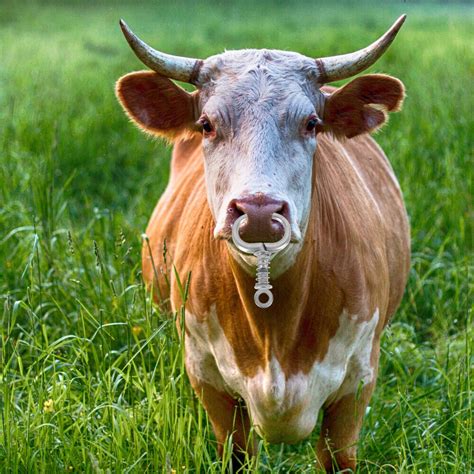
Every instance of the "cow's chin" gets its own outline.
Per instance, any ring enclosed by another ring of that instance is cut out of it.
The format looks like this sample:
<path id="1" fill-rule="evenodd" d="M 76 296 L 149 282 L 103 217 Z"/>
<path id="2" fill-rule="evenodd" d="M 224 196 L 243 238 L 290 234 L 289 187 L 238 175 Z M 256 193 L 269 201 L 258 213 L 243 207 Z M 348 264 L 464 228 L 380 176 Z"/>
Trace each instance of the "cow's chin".
<path id="1" fill-rule="evenodd" d="M 292 242 L 283 250 L 279 252 L 272 258 L 270 268 L 270 280 L 275 279 L 283 274 L 293 266 L 301 249 L 304 241 L 300 238 L 297 242 Z M 233 243 L 230 239 L 227 239 L 227 246 L 232 257 L 246 273 L 255 277 L 256 273 L 257 258 L 253 255 L 251 255 L 241 252 Z"/>

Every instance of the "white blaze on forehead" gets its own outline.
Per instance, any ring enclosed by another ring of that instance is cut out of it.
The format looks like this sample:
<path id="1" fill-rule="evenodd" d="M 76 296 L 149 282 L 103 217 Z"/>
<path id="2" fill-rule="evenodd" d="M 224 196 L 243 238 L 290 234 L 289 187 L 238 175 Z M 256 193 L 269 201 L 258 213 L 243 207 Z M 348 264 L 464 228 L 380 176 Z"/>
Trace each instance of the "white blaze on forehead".
<path id="1" fill-rule="evenodd" d="M 350 393 L 356 393 L 361 383 L 367 384 L 374 380 L 374 370 L 370 362 L 375 332 L 379 318 L 378 308 L 369 321 L 359 322 L 356 315 L 349 315 L 345 310 L 339 317 L 339 328 L 329 344 L 328 350 L 323 360 L 315 362 L 308 373 L 299 372 L 287 378 L 284 373 L 279 362 L 275 357 L 252 378 L 246 378 L 239 371 L 234 352 L 219 324 L 214 308 L 205 323 L 200 323 L 189 313 L 186 318 L 186 324 L 189 332 L 186 336 L 186 364 L 189 371 L 196 377 L 234 396 L 241 396 L 245 401 L 256 429 L 271 442 L 295 442 L 309 436 L 316 423 L 319 409 L 327 402 L 333 402 Z"/>

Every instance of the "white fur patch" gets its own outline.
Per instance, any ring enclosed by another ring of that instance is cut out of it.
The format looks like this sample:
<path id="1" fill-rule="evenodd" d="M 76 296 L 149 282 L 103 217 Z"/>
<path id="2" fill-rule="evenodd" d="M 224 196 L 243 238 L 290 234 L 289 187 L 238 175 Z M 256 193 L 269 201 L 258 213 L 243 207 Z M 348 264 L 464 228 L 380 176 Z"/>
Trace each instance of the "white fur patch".
<path id="1" fill-rule="evenodd" d="M 186 324 L 189 334 L 186 334 L 186 364 L 189 371 L 196 377 L 220 390 L 224 390 L 234 396 L 241 396 L 245 401 L 257 431 L 271 442 L 296 442 L 308 436 L 315 426 L 320 408 L 327 402 L 332 402 L 347 394 L 356 392 L 361 382 L 366 384 L 372 381 L 374 376 L 370 361 L 375 330 L 379 317 L 378 308 L 370 320 L 365 322 L 358 322 L 358 318 L 344 311 L 339 318 L 340 325 L 335 335 L 330 341 L 328 350 L 323 360 L 315 363 L 307 374 L 301 372 L 286 378 L 278 361 L 275 357 L 252 378 L 243 377 L 236 362 L 234 353 L 219 324 L 215 308 L 213 308 L 206 322 L 200 323 L 188 312 L 186 316 Z"/>

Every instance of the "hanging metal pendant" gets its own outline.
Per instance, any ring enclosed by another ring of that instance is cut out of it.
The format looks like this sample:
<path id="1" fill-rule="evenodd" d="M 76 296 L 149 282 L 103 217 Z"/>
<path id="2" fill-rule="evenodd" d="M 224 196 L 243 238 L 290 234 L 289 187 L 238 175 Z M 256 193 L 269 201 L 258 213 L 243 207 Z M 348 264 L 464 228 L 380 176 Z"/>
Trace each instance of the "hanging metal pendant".
<path id="1" fill-rule="evenodd" d="M 266 243 L 252 243 L 244 241 L 240 236 L 240 225 L 249 218 L 245 214 L 239 217 L 234 223 L 232 229 L 232 238 L 235 245 L 239 250 L 247 254 L 254 255 L 257 259 L 255 292 L 254 299 L 256 305 L 261 308 L 267 308 L 271 306 L 274 299 L 271 291 L 272 287 L 270 283 L 270 263 L 275 254 L 281 251 L 289 245 L 291 238 L 291 227 L 286 218 L 279 214 L 274 213 L 271 218 L 281 223 L 284 228 L 284 235 L 279 241 Z"/>

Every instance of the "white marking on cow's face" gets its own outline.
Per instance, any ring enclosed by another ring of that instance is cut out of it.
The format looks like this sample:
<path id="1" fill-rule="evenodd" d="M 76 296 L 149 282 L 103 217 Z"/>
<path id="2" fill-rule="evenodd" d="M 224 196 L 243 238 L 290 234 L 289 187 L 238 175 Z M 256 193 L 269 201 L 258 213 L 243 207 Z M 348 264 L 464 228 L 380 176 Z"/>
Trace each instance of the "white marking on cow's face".
<path id="1" fill-rule="evenodd" d="M 245 401 L 257 431 L 271 442 L 296 442 L 308 436 L 315 427 L 319 410 L 324 404 L 333 402 L 347 394 L 356 393 L 361 383 L 367 384 L 374 380 L 374 370 L 370 362 L 375 332 L 379 318 L 378 308 L 370 320 L 359 322 L 357 316 L 348 314 L 345 310 L 339 317 L 339 327 L 335 335 L 330 341 L 327 353 L 322 361 L 315 362 L 308 373 L 299 372 L 287 378 L 283 372 L 280 363 L 275 357 L 252 378 L 244 378 L 238 368 L 233 350 L 220 327 L 214 307 L 204 323 L 198 323 L 192 314 L 187 314 L 186 323 L 189 332 L 186 336 L 186 367 L 196 377 L 234 396 L 241 396 Z"/>
<path id="2" fill-rule="evenodd" d="M 315 63 L 296 53 L 262 50 L 245 50 L 227 53 L 206 59 L 203 73 L 211 77 L 200 92 L 201 112 L 211 121 L 216 134 L 203 139 L 207 193 L 209 205 L 216 223 L 215 236 L 225 227 L 229 204 L 250 194 L 260 193 L 288 204 L 293 238 L 299 240 L 305 231 L 310 209 L 313 158 L 316 147 L 316 135 L 306 131 L 308 119 L 321 113 L 324 97 L 317 87 Z"/>

